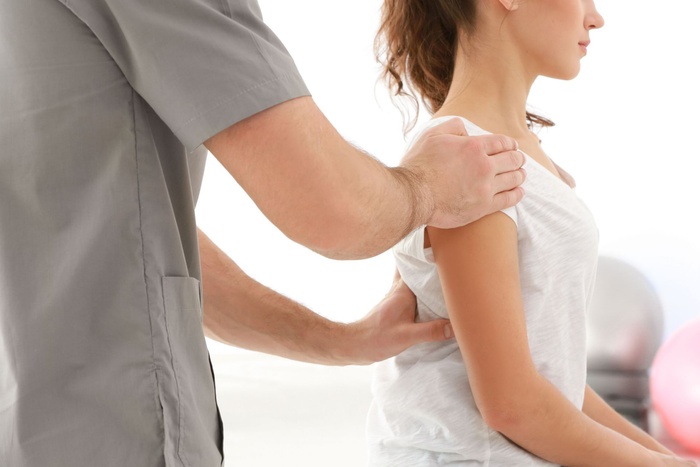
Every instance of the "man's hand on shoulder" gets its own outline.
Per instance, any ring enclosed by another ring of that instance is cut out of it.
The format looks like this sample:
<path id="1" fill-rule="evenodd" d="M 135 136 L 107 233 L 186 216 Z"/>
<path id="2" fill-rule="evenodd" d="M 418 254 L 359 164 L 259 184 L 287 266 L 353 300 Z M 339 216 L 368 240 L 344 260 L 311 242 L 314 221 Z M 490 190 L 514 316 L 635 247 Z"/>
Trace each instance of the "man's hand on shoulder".
<path id="1" fill-rule="evenodd" d="M 463 226 L 486 215 L 517 204 L 525 193 L 518 188 L 525 180 L 525 171 L 520 169 L 525 162 L 524 156 L 517 150 L 517 143 L 515 139 L 502 135 L 491 135 L 469 136 L 462 121 L 458 118 L 452 118 L 425 131 L 402 159 L 400 167 L 410 172 L 408 178 L 421 194 L 424 204 L 419 210 L 417 225 L 425 224 L 440 228 L 451 228 Z"/>
<path id="2" fill-rule="evenodd" d="M 207 140 L 204 144 L 253 200 L 266 217 L 290 239 L 332 259 L 362 259 L 375 256 L 387 250 L 416 227 L 426 224 L 441 228 L 459 227 L 491 213 L 513 205 L 522 200 L 523 192 L 518 187 L 525 179 L 523 155 L 517 151 L 515 139 L 500 135 L 469 136 L 461 121 L 456 117 L 427 130 L 408 151 L 399 167 L 389 168 L 377 159 L 345 141 L 314 103 L 309 95 L 278 104 L 240 121 Z"/>

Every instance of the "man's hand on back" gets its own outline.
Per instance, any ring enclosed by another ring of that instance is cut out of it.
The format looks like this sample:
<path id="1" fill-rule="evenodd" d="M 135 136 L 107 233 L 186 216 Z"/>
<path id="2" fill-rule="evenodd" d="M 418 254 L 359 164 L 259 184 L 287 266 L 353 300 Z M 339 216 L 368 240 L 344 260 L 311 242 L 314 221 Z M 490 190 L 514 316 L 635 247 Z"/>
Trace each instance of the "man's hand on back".
<path id="1" fill-rule="evenodd" d="M 229 345 L 300 361 L 328 365 L 367 365 L 396 355 L 412 345 L 423 342 L 447 339 L 444 328 L 450 321 L 442 320 L 415 324 L 416 298 L 400 277 L 397 269 L 390 291 L 363 319 L 349 324 L 333 322 L 317 314 L 298 303 L 262 285 L 250 277 L 203 232 L 198 228 L 198 239 L 201 253 L 204 314 L 203 323 L 205 336 Z"/>
<path id="2" fill-rule="evenodd" d="M 454 338 L 454 333 L 449 320 L 437 320 L 421 323 L 415 323 L 416 311 L 416 297 L 405 283 L 396 269 L 392 286 L 384 298 L 363 318 L 345 326 L 345 350 L 340 353 L 346 357 L 348 364 L 358 365 L 371 364 L 397 355 L 413 345 L 431 341 L 441 341 Z"/>

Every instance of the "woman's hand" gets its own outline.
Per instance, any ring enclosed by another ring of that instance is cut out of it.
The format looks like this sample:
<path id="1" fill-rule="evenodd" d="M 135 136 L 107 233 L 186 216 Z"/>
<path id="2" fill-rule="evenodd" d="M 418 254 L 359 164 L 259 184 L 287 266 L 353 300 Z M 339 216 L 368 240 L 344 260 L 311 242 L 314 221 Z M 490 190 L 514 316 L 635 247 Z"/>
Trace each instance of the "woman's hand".
<path id="1" fill-rule="evenodd" d="M 692 460 L 687 459 L 683 459 L 674 455 L 669 455 L 657 452 L 653 452 L 655 461 L 654 467 L 698 467 L 698 463 Z"/>
<path id="2" fill-rule="evenodd" d="M 369 364 L 387 359 L 400 353 L 413 345 L 424 342 L 445 340 L 455 337 L 448 320 L 438 320 L 421 323 L 415 323 L 416 310 L 416 297 L 407 285 L 403 282 L 397 268 L 392 286 L 384 298 L 363 318 L 347 326 L 350 337 L 348 341 L 352 348 L 346 350 L 351 356 L 349 360 L 356 364 Z"/>

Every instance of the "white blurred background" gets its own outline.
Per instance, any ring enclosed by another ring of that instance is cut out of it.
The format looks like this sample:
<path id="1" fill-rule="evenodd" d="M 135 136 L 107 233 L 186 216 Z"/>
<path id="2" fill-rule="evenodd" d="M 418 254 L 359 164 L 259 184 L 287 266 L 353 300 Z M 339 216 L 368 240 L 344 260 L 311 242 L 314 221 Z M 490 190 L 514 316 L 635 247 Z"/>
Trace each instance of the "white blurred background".
<path id="1" fill-rule="evenodd" d="M 685 0 L 671 5 L 658 2 L 618 2 L 600 0 L 595 3 L 606 21 L 605 28 L 591 33 L 592 42 L 579 75 L 573 82 L 539 78 L 529 98 L 533 108 L 556 122 L 556 126 L 540 133 L 546 153 L 577 179 L 577 193 L 594 213 L 600 232 L 600 253 L 622 259 L 639 268 L 653 284 L 666 311 L 664 338 L 700 313 L 700 210 L 697 204 L 700 169 L 700 92 L 698 71 L 697 31 L 700 3 Z M 364 465 L 364 418 L 370 399 L 371 367 L 322 367 L 244 351 L 207 339 L 217 379 L 217 394 L 224 419 L 226 466 L 314 466 L 355 467 Z M 382 1 L 332 2 L 325 0 L 260 0 L 264 18 L 289 49 L 318 106 L 345 138 L 390 166 L 397 165 L 405 146 L 400 112 L 391 104 L 383 84 L 375 86 L 379 68 L 371 51 Z M 253 278 L 330 319 L 346 323 L 361 318 L 385 295 L 395 267 L 390 252 L 362 261 L 337 261 L 326 259 L 291 241 L 269 222 L 214 157 L 210 155 L 196 212 L 199 226 Z M 419 123 L 430 117 L 422 110 Z"/>

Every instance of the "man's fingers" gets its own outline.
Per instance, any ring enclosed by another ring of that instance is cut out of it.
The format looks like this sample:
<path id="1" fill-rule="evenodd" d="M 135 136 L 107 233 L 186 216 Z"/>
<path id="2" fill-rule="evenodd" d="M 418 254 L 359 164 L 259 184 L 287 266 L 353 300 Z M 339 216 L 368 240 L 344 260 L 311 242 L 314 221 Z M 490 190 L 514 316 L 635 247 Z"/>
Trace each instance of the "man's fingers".
<path id="1" fill-rule="evenodd" d="M 513 151 L 518 149 L 518 142 L 513 138 L 505 135 L 497 134 L 491 134 L 487 135 L 481 135 L 472 137 L 479 140 L 479 143 L 486 154 L 492 155 L 508 151 Z M 427 130 L 435 134 L 447 134 L 459 136 L 469 136 L 469 135 L 462 120 L 456 117 L 454 117 Z M 519 168 L 524 162 L 524 155 L 523 160 L 520 165 L 511 170 Z"/>
<path id="2" fill-rule="evenodd" d="M 399 279 L 401 279 L 400 273 L 399 272 L 398 267 L 395 267 L 395 272 L 392 283 L 396 283 Z"/>
<path id="3" fill-rule="evenodd" d="M 397 268 L 396 274 L 389 293 L 393 293 L 406 292 L 413 294 L 413 293 L 406 283 L 404 282 Z"/>
<path id="4" fill-rule="evenodd" d="M 525 155 L 518 150 L 509 150 L 497 154 L 491 155 L 491 161 L 495 168 L 495 173 L 498 174 L 514 171 L 522 167 L 525 163 Z"/>
<path id="5" fill-rule="evenodd" d="M 518 187 L 511 190 L 499 193 L 494 196 L 493 201 L 491 208 L 491 212 L 499 211 L 515 205 L 516 204 L 521 201 L 524 195 L 524 190 L 522 187 Z"/>
<path id="6" fill-rule="evenodd" d="M 428 322 L 412 324 L 412 345 L 424 342 L 443 341 L 454 337 L 454 332 L 449 320 L 436 320 Z"/>
<path id="7" fill-rule="evenodd" d="M 473 137 L 478 138 L 483 150 L 489 155 L 494 155 L 508 151 L 514 151 L 518 149 L 517 141 L 513 138 L 503 135 L 491 134 L 493 135 L 483 135 Z M 513 168 L 516 170 L 519 166 Z M 523 164 L 524 162 L 524 155 L 523 157 Z"/>
<path id="8" fill-rule="evenodd" d="M 526 172 L 524 168 L 519 169 L 511 172 L 502 173 L 496 176 L 494 180 L 494 193 L 498 193 L 510 190 L 520 186 L 525 180 L 526 176 Z"/>
<path id="9" fill-rule="evenodd" d="M 426 131 L 430 131 L 434 133 L 441 134 L 450 134 L 458 136 L 469 136 L 467 132 L 464 124 L 462 120 L 456 117 L 448 120 L 433 127 Z"/>

